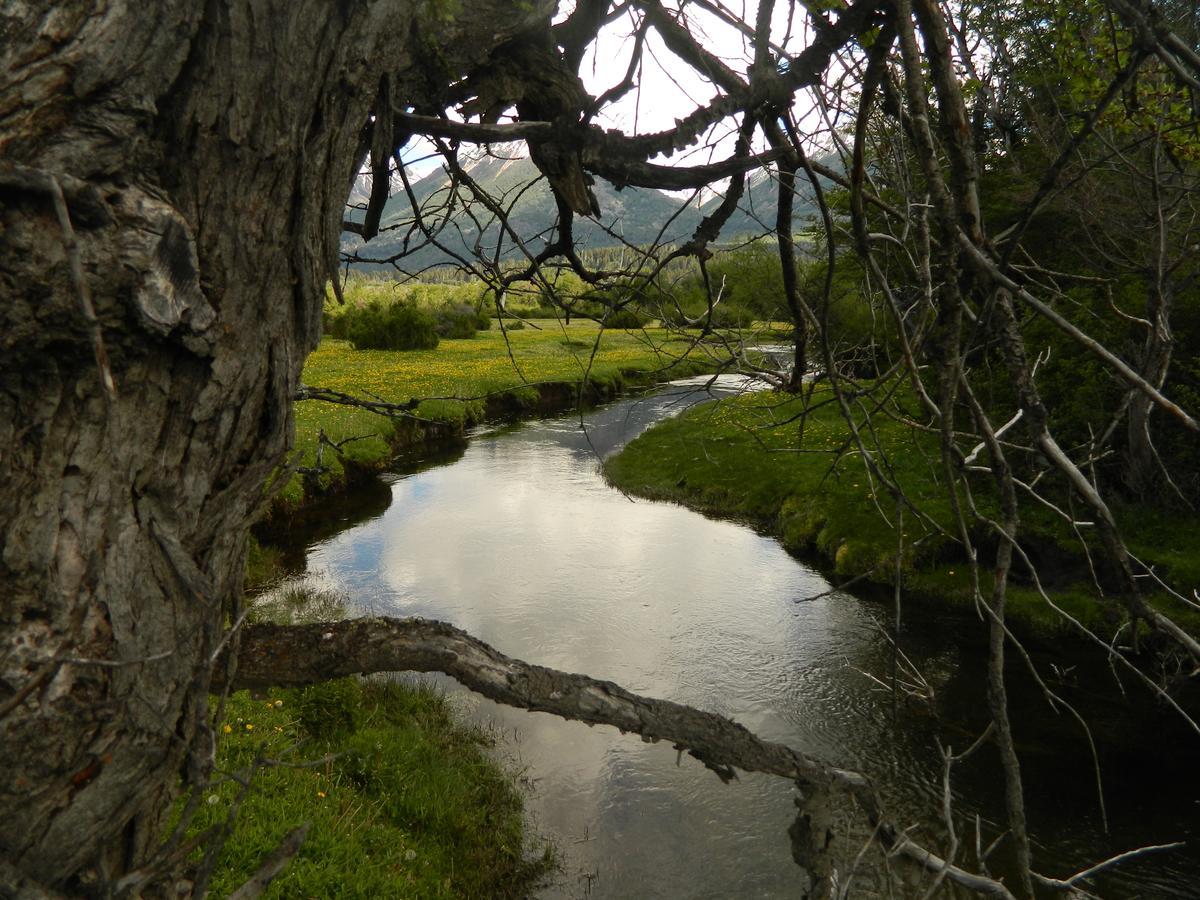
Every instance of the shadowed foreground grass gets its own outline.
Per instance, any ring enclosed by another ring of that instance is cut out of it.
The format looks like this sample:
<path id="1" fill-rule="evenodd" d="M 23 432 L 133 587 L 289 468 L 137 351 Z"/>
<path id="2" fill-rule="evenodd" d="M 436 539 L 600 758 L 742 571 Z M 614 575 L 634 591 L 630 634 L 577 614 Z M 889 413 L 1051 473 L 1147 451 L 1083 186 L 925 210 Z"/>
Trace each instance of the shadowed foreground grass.
<path id="1" fill-rule="evenodd" d="M 217 784 L 207 792 L 191 830 L 194 834 L 225 822 L 243 789 L 237 778 L 254 771 L 215 871 L 212 896 L 224 897 L 245 882 L 291 829 L 308 820 L 313 824 L 299 854 L 269 887 L 266 897 L 353 897 L 488 898 L 525 897 L 555 866 L 550 846 L 534 848 L 524 828 L 522 795 L 515 775 L 493 757 L 494 738 L 488 731 L 461 723 L 445 694 L 419 680 L 348 678 L 300 689 L 274 690 L 259 696 L 243 691 L 230 696 L 218 721 Z M 276 591 L 260 614 L 282 622 L 340 617 L 344 614 L 335 595 L 296 585 Z"/>
<path id="2" fill-rule="evenodd" d="M 604 465 L 608 480 L 628 493 L 678 502 L 709 514 L 745 520 L 774 535 L 793 553 L 820 556 L 833 571 L 835 584 L 860 575 L 863 581 L 893 585 L 898 543 L 896 502 L 871 476 L 858 449 L 848 443 L 849 431 L 827 391 L 817 390 L 810 413 L 801 420 L 802 400 L 771 393 L 748 394 L 699 407 L 650 429 Z M 924 518 L 905 510 L 901 582 L 908 594 L 964 605 L 974 602 L 970 571 L 952 535 L 956 530 L 940 464 L 937 436 L 876 415 L 868 428 L 885 452 L 889 472 Z M 1090 626 L 1110 629 L 1120 617 L 1112 605 L 1098 600 L 1077 540 L 1063 521 L 1047 509 L 1030 504 L 1022 512 L 1022 544 L 1035 562 L 1055 605 Z M 1165 516 L 1159 510 L 1123 509 L 1131 550 L 1188 589 L 1200 585 L 1200 520 Z M 1018 565 L 1009 594 L 1010 615 L 1045 632 L 1069 627 L 1060 613 L 1048 605 Z M 988 476 L 972 479 L 973 500 L 987 515 L 996 515 L 997 507 Z M 1200 624 L 1196 611 L 1163 594 L 1154 600 L 1179 621 Z M 982 590 L 990 590 L 990 570 L 984 561 Z M 985 561 L 987 534 L 980 528 L 974 538 L 985 544 Z"/>

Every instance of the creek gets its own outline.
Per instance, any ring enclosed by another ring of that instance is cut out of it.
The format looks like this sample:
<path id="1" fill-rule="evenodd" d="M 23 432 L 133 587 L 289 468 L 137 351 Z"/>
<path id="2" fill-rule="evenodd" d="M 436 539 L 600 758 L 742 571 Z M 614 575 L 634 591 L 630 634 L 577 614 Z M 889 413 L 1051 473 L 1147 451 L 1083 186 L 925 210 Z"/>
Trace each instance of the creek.
<path id="1" fill-rule="evenodd" d="M 973 614 L 923 605 L 906 608 L 901 647 L 933 690 L 933 701 L 914 701 L 891 690 L 895 654 L 888 636 L 889 605 L 831 589 L 825 576 L 745 525 L 713 520 L 678 506 L 627 498 L 603 482 L 597 462 L 654 422 L 706 397 L 699 379 L 584 413 L 477 432 L 454 460 L 404 467 L 330 507 L 321 531 L 293 537 L 309 577 L 332 581 L 364 612 L 443 619 L 526 661 L 615 681 L 630 690 L 729 715 L 761 736 L 870 775 L 894 821 L 940 851 L 942 768 L 937 739 L 962 752 L 984 726 L 984 629 Z M 726 786 L 695 760 L 633 736 L 501 707 L 441 680 L 471 718 L 492 724 L 531 787 L 527 803 L 535 829 L 556 843 L 564 868 L 542 897 L 798 897 L 805 879 L 792 861 L 786 831 L 795 814 L 793 785 L 775 777 L 744 775 Z M 1088 652 L 1032 644 L 1034 659 L 1091 722 L 1100 753 L 1110 828 L 1102 831 L 1093 766 L 1084 734 L 1070 716 L 1053 713 L 1019 665 L 1011 665 L 1011 707 L 1021 754 L 1036 868 L 1061 877 L 1132 847 L 1186 839 L 1189 847 L 1136 861 L 1093 886 L 1104 897 L 1200 897 L 1200 791 L 1199 740 L 1130 686 L 1131 700 L 1116 704 L 1112 674 Z M 986 746 L 954 769 L 953 796 L 966 865 L 973 864 L 977 815 L 985 847 L 1001 832 L 1002 788 L 997 755 Z M 992 856 L 992 873 L 1005 872 L 1006 841 Z M 884 876 L 873 870 L 861 876 L 865 893 Z"/>

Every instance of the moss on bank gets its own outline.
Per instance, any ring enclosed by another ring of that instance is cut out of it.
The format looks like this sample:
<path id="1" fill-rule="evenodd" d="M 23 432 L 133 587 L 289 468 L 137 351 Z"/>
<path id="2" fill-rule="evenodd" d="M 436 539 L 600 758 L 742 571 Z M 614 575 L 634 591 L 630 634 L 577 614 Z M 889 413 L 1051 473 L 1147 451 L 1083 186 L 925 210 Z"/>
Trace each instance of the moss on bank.
<path id="1" fill-rule="evenodd" d="M 305 384 L 334 389 L 358 397 L 400 403 L 422 397 L 411 419 L 389 417 L 361 409 L 312 400 L 296 404 L 296 447 L 301 468 L 315 469 L 320 458 L 320 474 L 293 475 L 282 489 L 271 514 L 284 517 L 352 478 L 383 469 L 399 451 L 461 440 L 468 427 L 488 419 L 518 417 L 567 410 L 580 399 L 590 404 L 610 399 L 632 385 L 686 376 L 711 369 L 711 361 L 688 355 L 689 343 L 661 329 L 599 331 L 597 324 L 586 320 L 567 325 L 551 320 L 505 335 L 494 329 L 470 339 L 443 341 L 435 351 L 354 351 L 346 341 L 326 339 L 308 359 L 302 376 Z M 321 434 L 340 449 L 321 445 Z"/>
<path id="2" fill-rule="evenodd" d="M 849 431 L 827 392 L 817 391 L 809 414 L 801 419 L 802 400 L 776 394 L 748 394 L 699 407 L 653 427 L 605 464 L 606 477 L 617 487 L 635 495 L 678 502 L 709 514 L 747 521 L 779 538 L 789 552 L 823 561 L 838 583 L 854 578 L 878 585 L 893 585 L 898 542 L 895 502 L 871 477 L 861 455 L 848 443 Z M 965 605 L 973 603 L 972 577 L 955 540 L 940 532 L 954 533 L 952 509 L 944 486 L 936 435 L 917 431 L 878 415 L 869 426 L 885 455 L 890 473 L 925 518 L 905 511 L 902 581 L 907 596 Z M 1035 562 L 1055 604 L 1088 626 L 1111 629 L 1121 615 L 1109 604 L 1098 601 L 1084 559 L 1061 520 L 1044 508 L 1030 506 L 1023 514 L 1023 544 Z M 1200 585 L 1200 520 L 1174 520 L 1168 528 L 1153 510 L 1124 510 L 1133 550 L 1182 585 Z M 1009 614 L 1039 631 L 1057 631 L 1069 625 L 1017 571 L 1009 592 Z M 983 475 L 971 484 L 974 502 L 987 514 L 996 512 L 990 480 Z M 1194 611 L 1164 595 L 1153 599 L 1179 620 L 1200 624 Z M 982 528 L 973 537 L 986 548 L 990 537 Z"/>

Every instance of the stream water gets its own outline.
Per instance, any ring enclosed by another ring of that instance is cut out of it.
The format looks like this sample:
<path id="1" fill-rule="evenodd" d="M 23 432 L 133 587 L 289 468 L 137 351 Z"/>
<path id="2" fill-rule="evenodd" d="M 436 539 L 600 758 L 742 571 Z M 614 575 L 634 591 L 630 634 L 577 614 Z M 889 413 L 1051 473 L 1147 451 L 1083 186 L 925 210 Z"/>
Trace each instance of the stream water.
<path id="1" fill-rule="evenodd" d="M 677 384 L 649 398 L 626 400 L 579 415 L 480 432 L 452 463 L 392 475 L 331 514 L 323 533 L 306 536 L 306 570 L 345 589 L 356 608 L 386 615 L 418 615 L 452 622 L 516 658 L 617 682 L 634 691 L 730 715 L 760 735 L 872 776 L 894 820 L 931 844 L 939 843 L 942 766 L 936 739 L 961 752 L 984 726 L 982 627 L 970 614 L 906 609 L 902 646 L 935 692 L 933 703 L 897 702 L 890 689 L 894 655 L 886 633 L 888 606 L 834 591 L 824 576 L 744 525 L 712 520 L 675 505 L 631 500 L 607 485 L 598 473 L 598 460 L 652 423 L 704 398 L 696 381 Z M 791 859 L 786 829 L 795 815 L 793 786 L 778 778 L 746 775 L 726 786 L 696 761 L 633 736 L 497 706 L 440 679 L 473 718 L 493 724 L 532 786 L 527 803 L 536 829 L 557 844 L 564 870 L 542 893 L 547 897 L 798 897 L 805 880 Z M 1129 848 L 1184 839 L 1190 845 L 1136 862 L 1092 886 L 1103 896 L 1200 898 L 1200 741 L 1142 697 L 1115 708 L 1108 667 L 1035 647 L 1033 656 L 1090 719 L 1100 748 L 1110 829 L 1102 831 L 1093 767 L 1083 733 L 1069 716 L 1053 714 L 1018 667 L 1013 668 L 1012 707 L 1024 770 L 1037 868 L 1061 877 Z M 974 852 L 976 814 L 987 846 L 998 833 L 1002 796 L 996 754 L 987 747 L 954 769 L 955 810 L 968 865 Z M 992 857 L 993 872 L 1005 870 L 1005 841 Z"/>

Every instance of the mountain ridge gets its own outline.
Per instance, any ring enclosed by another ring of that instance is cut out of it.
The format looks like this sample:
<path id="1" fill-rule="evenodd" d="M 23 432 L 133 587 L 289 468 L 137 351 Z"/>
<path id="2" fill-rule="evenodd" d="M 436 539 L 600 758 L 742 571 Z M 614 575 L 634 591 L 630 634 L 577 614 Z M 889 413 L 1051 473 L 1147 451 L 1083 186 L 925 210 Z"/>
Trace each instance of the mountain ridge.
<path id="1" fill-rule="evenodd" d="M 519 143 L 485 147 L 465 161 L 463 168 L 468 178 L 507 212 L 509 230 L 502 229 L 494 214 L 478 201 L 470 203 L 471 190 L 461 184 L 453 201 L 453 212 L 437 237 L 442 249 L 428 244 L 410 253 L 397 263 L 410 272 L 455 263 L 454 254 L 470 259 L 478 253 L 501 261 L 523 259 L 524 253 L 513 237 L 514 232 L 529 253 L 537 254 L 553 236 L 558 211 L 550 187 Z M 595 176 L 593 188 L 601 209 L 601 218 L 575 216 L 572 232 L 580 249 L 597 249 L 628 244 L 676 243 L 688 239 L 704 216 L 713 213 L 723 200 L 723 194 L 711 192 L 701 203 L 651 188 L 619 187 Z M 392 195 L 383 209 L 380 234 L 365 244 L 357 234 L 342 233 L 342 251 L 359 254 L 355 264 L 364 267 L 383 264 L 402 250 L 406 234 L 412 247 L 421 243 L 408 193 L 398 176 L 393 175 Z M 737 209 L 721 230 L 720 244 L 774 230 L 778 199 L 773 173 L 765 169 L 751 176 Z M 445 220 L 451 180 L 445 168 L 436 169 L 409 184 L 427 225 Z M 802 227 L 816 206 L 801 192 L 795 200 L 795 227 Z M 369 193 L 369 179 L 359 179 L 351 193 L 351 203 L 364 203 Z M 351 206 L 350 214 L 360 220 L 362 213 Z"/>

